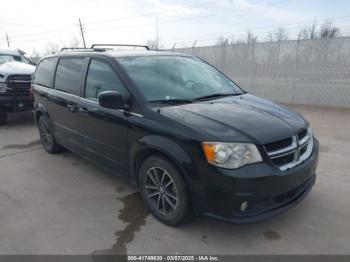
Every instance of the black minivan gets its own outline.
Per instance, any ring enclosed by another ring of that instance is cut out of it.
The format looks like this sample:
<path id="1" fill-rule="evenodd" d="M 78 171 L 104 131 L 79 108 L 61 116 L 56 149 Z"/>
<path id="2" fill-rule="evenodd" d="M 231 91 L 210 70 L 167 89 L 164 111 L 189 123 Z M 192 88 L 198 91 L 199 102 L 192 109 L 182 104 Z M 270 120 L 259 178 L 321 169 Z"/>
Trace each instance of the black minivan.
<path id="1" fill-rule="evenodd" d="M 66 50 L 44 58 L 40 61 L 33 78 L 32 92 L 35 100 L 35 115 L 43 147 L 50 153 L 57 153 L 65 148 L 115 173 L 125 177 L 138 186 L 145 205 L 156 218 L 168 225 L 175 225 L 183 221 L 193 213 L 217 218 L 236 223 L 244 223 L 267 218 L 284 211 L 298 203 L 309 193 L 315 182 L 319 145 L 308 122 L 299 114 L 275 103 L 247 93 L 217 69 L 198 58 L 183 54 L 161 51 L 122 51 L 95 45 L 89 49 Z"/>

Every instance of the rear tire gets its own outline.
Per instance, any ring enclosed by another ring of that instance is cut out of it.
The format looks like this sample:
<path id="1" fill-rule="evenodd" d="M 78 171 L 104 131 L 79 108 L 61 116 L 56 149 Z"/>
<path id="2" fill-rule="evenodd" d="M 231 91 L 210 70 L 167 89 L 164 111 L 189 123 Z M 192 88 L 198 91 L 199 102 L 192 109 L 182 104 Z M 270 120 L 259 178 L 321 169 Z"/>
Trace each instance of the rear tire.
<path id="1" fill-rule="evenodd" d="M 151 156 L 143 162 L 139 172 L 139 185 L 142 198 L 145 205 L 156 218 L 163 223 L 169 225 L 176 225 L 181 223 L 188 219 L 192 213 L 190 197 L 187 186 L 181 174 L 175 165 L 166 159 L 160 156 Z"/>
<path id="2" fill-rule="evenodd" d="M 49 120 L 46 116 L 42 115 L 39 119 L 38 121 L 38 125 L 41 143 L 46 151 L 51 154 L 55 154 L 59 153 L 63 151 L 63 147 L 57 143 L 53 133 L 52 127 Z"/>
<path id="3" fill-rule="evenodd" d="M 0 108 L 0 125 L 6 125 L 7 123 L 8 116 L 7 112 L 5 108 Z"/>

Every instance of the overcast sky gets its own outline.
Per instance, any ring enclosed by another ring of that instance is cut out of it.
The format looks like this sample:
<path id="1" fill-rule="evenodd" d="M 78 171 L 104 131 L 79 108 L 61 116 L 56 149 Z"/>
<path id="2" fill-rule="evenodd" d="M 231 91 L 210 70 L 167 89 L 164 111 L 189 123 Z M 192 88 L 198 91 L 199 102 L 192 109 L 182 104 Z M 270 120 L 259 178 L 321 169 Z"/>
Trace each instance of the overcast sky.
<path id="1" fill-rule="evenodd" d="M 80 17 L 84 25 L 86 40 L 88 45 L 95 43 L 126 43 L 145 44 L 148 39 L 154 39 L 156 35 L 156 19 L 158 19 L 158 30 L 160 40 L 164 47 L 170 47 L 176 43 L 178 47 L 183 46 L 191 46 L 196 39 L 198 45 L 209 45 L 214 43 L 219 36 L 238 39 L 242 37 L 248 29 L 258 36 L 259 40 L 263 40 L 268 32 L 276 30 L 279 26 L 284 26 L 289 33 L 289 38 L 294 38 L 298 31 L 306 24 L 311 24 L 314 19 L 320 22 L 328 19 L 341 28 L 344 36 L 350 34 L 350 1 L 346 0 L 218 0 L 92 0 L 8 0 L 1 3 L 0 18 L 0 47 L 6 46 L 6 32 L 9 36 L 11 47 L 19 48 L 29 53 L 36 51 L 43 52 L 47 46 L 56 43 L 63 45 L 70 45 L 74 38 L 81 40 L 78 24 L 78 18 Z"/>

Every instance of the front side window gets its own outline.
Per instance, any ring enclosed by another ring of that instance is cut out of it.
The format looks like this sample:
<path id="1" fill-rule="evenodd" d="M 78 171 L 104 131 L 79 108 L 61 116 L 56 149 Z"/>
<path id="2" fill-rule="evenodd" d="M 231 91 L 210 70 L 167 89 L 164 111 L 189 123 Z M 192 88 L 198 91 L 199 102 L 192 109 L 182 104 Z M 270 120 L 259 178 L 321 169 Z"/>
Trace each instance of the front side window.
<path id="1" fill-rule="evenodd" d="M 107 64 L 98 60 L 91 60 L 86 80 L 85 94 L 85 98 L 92 100 L 97 101 L 98 96 L 101 92 L 110 91 L 117 91 L 126 96 L 126 90 L 124 86 L 118 76 L 112 68 Z"/>
<path id="2" fill-rule="evenodd" d="M 122 57 L 117 59 L 127 72 L 130 77 L 141 91 L 149 102 L 155 101 L 180 100 L 187 100 L 191 101 L 203 97 L 220 94 L 225 95 L 236 95 L 241 94 L 244 92 L 221 72 L 204 62 L 196 58 L 181 56 L 144 56 L 142 57 Z"/>
<path id="3" fill-rule="evenodd" d="M 55 83 L 54 87 L 58 90 L 71 94 L 76 95 L 80 94 L 81 77 L 82 77 L 84 62 L 84 58 L 61 58 L 59 61 L 56 72 Z"/>

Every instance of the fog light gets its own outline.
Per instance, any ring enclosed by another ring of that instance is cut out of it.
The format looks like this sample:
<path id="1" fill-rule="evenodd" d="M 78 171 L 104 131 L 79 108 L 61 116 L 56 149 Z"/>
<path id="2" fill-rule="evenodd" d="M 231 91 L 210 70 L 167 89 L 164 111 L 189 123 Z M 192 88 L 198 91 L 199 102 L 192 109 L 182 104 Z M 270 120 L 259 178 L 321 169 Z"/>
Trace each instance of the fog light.
<path id="1" fill-rule="evenodd" d="M 240 206 L 241 212 L 247 211 L 246 210 L 248 206 L 248 202 L 246 201 L 244 202 L 242 202 L 241 207 Z"/>
<path id="2" fill-rule="evenodd" d="M 20 102 L 19 104 L 18 102 L 18 107 L 21 108 L 25 107 L 24 106 L 24 104 Z"/>

